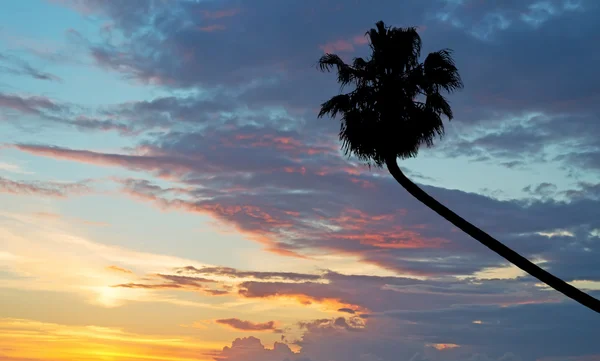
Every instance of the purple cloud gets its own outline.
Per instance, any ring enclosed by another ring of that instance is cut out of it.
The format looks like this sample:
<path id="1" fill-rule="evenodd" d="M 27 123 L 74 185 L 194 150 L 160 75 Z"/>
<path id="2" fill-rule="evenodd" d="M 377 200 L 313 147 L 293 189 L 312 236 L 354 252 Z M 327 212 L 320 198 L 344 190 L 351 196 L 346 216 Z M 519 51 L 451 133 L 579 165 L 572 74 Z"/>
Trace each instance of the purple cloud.
<path id="1" fill-rule="evenodd" d="M 215 320 L 216 323 L 228 326 L 234 329 L 244 331 L 277 331 L 275 321 L 271 321 L 260 323 L 242 320 L 235 318 L 229 318 L 227 319 L 221 319 Z"/>

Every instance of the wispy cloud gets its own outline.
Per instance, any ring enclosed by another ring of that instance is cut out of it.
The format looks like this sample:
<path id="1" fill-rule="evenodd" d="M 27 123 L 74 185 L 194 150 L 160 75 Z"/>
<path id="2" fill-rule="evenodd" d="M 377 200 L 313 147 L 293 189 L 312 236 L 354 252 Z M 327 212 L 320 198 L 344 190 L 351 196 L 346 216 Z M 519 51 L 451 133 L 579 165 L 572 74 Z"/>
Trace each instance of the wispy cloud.
<path id="1" fill-rule="evenodd" d="M 10 173 L 21 174 L 33 174 L 35 173 L 25 169 L 19 165 L 17 164 L 10 163 L 4 162 L 0 162 L 0 171 L 5 171 Z"/>
<path id="2" fill-rule="evenodd" d="M 32 181 L 18 181 L 0 177 L 0 193 L 5 193 L 17 195 L 42 196 L 58 197 L 63 198 L 72 195 L 78 195 L 90 193 L 91 189 L 89 185 L 90 181 L 84 181 L 72 183 L 70 182 L 54 182 Z"/>
<path id="3" fill-rule="evenodd" d="M 53 74 L 43 71 L 32 66 L 27 62 L 15 56 L 0 53 L 0 72 L 3 72 L 15 75 L 22 75 L 31 77 L 38 80 L 61 82 L 63 81 L 61 78 Z"/>
<path id="4" fill-rule="evenodd" d="M 214 321 L 219 324 L 228 326 L 234 329 L 244 331 L 277 331 L 276 325 L 275 321 L 261 322 L 254 322 L 242 320 L 235 318 L 230 318 L 226 319 L 218 319 Z"/>
<path id="5" fill-rule="evenodd" d="M 112 265 L 111 266 L 107 266 L 106 268 L 111 271 L 123 273 L 128 274 L 133 274 L 133 272 L 132 271 L 118 266 Z"/>

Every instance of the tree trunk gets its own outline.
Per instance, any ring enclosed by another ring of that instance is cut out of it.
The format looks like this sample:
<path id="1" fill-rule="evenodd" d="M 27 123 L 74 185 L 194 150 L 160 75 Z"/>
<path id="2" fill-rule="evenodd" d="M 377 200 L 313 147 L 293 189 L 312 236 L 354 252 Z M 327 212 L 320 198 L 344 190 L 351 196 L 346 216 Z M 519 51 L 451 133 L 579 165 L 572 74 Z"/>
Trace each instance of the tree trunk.
<path id="1" fill-rule="evenodd" d="M 594 311 L 600 313 L 600 301 L 544 270 L 464 219 L 449 209 L 429 195 L 404 175 L 398 165 L 395 157 L 386 160 L 386 164 L 389 171 L 399 184 L 403 186 L 411 195 L 454 225 L 496 253 L 522 270 L 559 292 Z"/>

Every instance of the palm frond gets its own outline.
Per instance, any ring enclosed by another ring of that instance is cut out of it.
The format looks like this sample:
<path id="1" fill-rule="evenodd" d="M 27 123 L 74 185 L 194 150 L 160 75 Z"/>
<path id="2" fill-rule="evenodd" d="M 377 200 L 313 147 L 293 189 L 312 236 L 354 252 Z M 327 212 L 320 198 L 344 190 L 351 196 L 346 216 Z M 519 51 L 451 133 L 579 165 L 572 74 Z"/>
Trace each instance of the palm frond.
<path id="1" fill-rule="evenodd" d="M 325 53 L 319 60 L 317 65 L 319 69 L 323 72 L 327 71 L 327 72 L 331 71 L 334 67 L 340 68 L 346 65 L 343 61 L 338 55 L 329 53 Z"/>
<path id="2" fill-rule="evenodd" d="M 439 51 L 430 53 L 426 58 L 423 64 L 425 77 L 426 76 L 428 85 L 437 91 L 441 88 L 450 93 L 463 88 L 463 84 L 457 68 L 452 57 L 452 51 L 449 49 L 444 49 Z"/>
<path id="3" fill-rule="evenodd" d="M 351 100 L 349 94 L 341 94 L 333 97 L 327 101 L 321 104 L 321 108 L 317 118 L 320 118 L 327 114 L 334 119 L 338 113 L 342 113 L 347 112 L 351 109 Z"/>
<path id="4" fill-rule="evenodd" d="M 426 107 L 435 113 L 441 115 L 445 115 L 449 120 L 453 120 L 453 113 L 450 105 L 443 95 L 438 92 L 434 92 L 426 96 L 426 104 L 425 102 Z"/>
<path id="5" fill-rule="evenodd" d="M 354 81 L 359 75 L 357 70 L 353 67 L 345 63 L 338 55 L 334 54 L 327 53 L 321 57 L 318 62 L 318 68 L 323 72 L 330 72 L 334 67 L 337 68 L 338 82 L 340 85 L 340 89 Z"/>

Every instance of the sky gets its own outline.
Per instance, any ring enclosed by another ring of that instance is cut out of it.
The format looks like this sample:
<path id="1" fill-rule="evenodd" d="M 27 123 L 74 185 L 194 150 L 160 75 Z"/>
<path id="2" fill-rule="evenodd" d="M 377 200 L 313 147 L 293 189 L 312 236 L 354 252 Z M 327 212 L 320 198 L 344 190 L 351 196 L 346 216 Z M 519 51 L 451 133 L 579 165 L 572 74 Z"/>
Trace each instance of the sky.
<path id="1" fill-rule="evenodd" d="M 600 298 L 600 75 L 599 71 L 600 2 L 592 0 L 504 1 L 466 0 L 179 0 L 13 0 L 0 3 L 0 361 L 599 361 L 600 317 L 521 272 L 416 201 L 382 169 L 370 168 L 339 152 L 338 120 L 316 118 L 320 104 L 340 91 L 334 74 L 321 74 L 314 66 L 323 53 L 336 52 L 344 59 L 369 55 L 365 32 L 381 19 L 391 26 L 418 26 L 424 53 L 451 47 L 466 88 L 449 97 L 456 118 L 446 125 L 446 137 L 412 159 L 398 162 L 411 178 L 447 206 L 547 270 Z"/>

